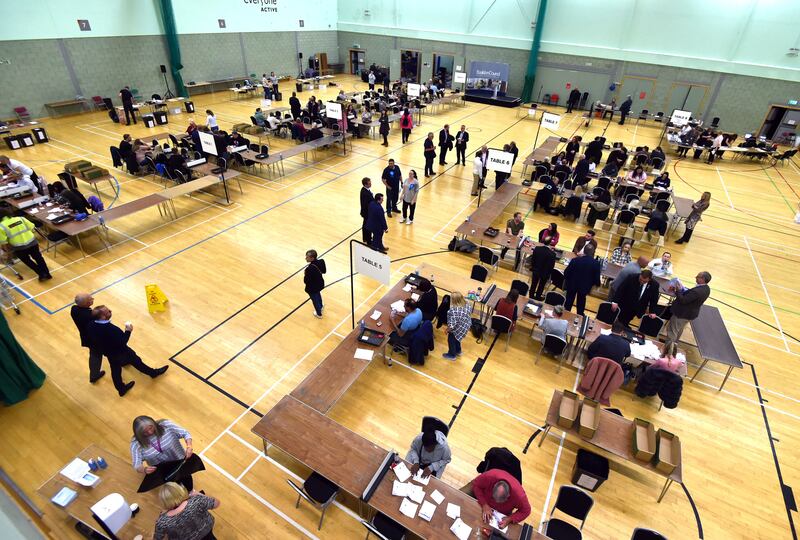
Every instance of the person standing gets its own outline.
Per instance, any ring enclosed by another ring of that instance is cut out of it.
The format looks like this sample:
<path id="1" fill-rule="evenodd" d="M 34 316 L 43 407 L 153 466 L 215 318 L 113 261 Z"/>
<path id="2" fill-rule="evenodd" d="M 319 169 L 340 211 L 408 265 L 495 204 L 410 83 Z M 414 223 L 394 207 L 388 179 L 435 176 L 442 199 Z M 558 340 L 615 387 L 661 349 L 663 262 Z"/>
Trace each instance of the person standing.
<path id="1" fill-rule="evenodd" d="M 462 125 L 459 132 L 456 134 L 455 141 L 455 146 L 457 157 L 457 164 L 460 160 L 462 166 L 466 165 L 465 164 L 465 156 L 468 140 L 469 142 L 469 134 L 466 130 L 466 126 Z M 476 189 L 472 190 L 476 192 Z"/>
<path id="2" fill-rule="evenodd" d="M 206 125 L 211 132 L 218 132 L 219 128 L 216 117 L 211 109 L 207 110 L 206 109 L 207 119 Z"/>
<path id="3" fill-rule="evenodd" d="M 326 272 L 326 265 L 324 259 L 319 259 L 316 250 L 307 250 L 305 256 L 307 265 L 304 271 L 304 277 L 305 291 L 309 296 L 312 302 L 314 309 L 314 315 L 317 319 L 322 317 L 324 307 L 321 292 L 324 288 L 325 284 L 323 276 Z"/>
<path id="4" fill-rule="evenodd" d="M 496 175 L 495 182 L 495 190 L 498 190 L 510 177 L 510 173 L 502 172 L 496 169 L 495 174 Z M 503 152 L 508 153 L 510 149 L 510 145 L 506 144 L 503 148 Z"/>
<path id="5" fill-rule="evenodd" d="M 576 135 L 568 142 L 565 148 L 565 155 L 567 164 L 572 167 L 575 157 L 579 154 L 580 150 L 580 144 L 582 140 L 582 137 Z"/>
<path id="6" fill-rule="evenodd" d="M 375 88 L 376 76 L 372 70 L 370 70 L 368 76 L 368 80 L 369 90 L 374 92 Z"/>
<path id="7" fill-rule="evenodd" d="M 91 307 L 95 299 L 88 293 L 80 293 L 75 296 L 74 302 L 76 303 L 71 307 L 70 315 L 79 333 L 81 341 L 81 346 L 89 349 L 89 359 L 90 383 L 94 383 L 105 375 L 105 371 L 101 370 L 102 364 L 102 354 L 95 348 L 91 342 L 89 332 L 89 326 L 93 321 Z"/>
<path id="8" fill-rule="evenodd" d="M 280 101 L 278 96 L 279 92 L 279 78 L 276 76 L 274 71 L 271 71 L 270 76 L 270 83 L 271 81 L 273 99 Z"/>
<path id="9" fill-rule="evenodd" d="M 543 296 L 544 289 L 550 278 L 550 275 L 555 266 L 557 260 L 557 256 L 549 240 L 534 248 L 531 255 L 530 264 L 531 270 L 530 295 L 536 299 L 541 300 Z"/>
<path id="10" fill-rule="evenodd" d="M 381 114 L 379 121 L 379 134 L 383 137 L 383 141 L 382 145 L 388 147 L 388 135 L 390 131 L 390 123 L 388 115 L 388 111 L 384 110 Z"/>
<path id="11" fill-rule="evenodd" d="M 460 292 L 456 291 L 450 294 L 450 307 L 447 313 L 446 329 L 448 344 L 448 352 L 443 354 L 443 358 L 450 360 L 455 360 L 462 352 L 461 343 L 471 328 L 471 310 L 467 305 L 463 296 Z"/>
<path id="12" fill-rule="evenodd" d="M 371 179 L 365 176 L 362 180 L 362 187 L 360 191 L 360 215 L 362 218 L 362 240 L 364 244 L 369 245 L 371 244 L 371 234 L 367 227 L 368 208 L 369 208 L 370 203 L 375 199 L 371 191 Z"/>
<path id="13" fill-rule="evenodd" d="M 433 139 L 433 132 L 429 132 L 427 137 L 424 142 L 425 171 L 424 174 L 426 178 L 435 174 L 433 170 L 433 162 L 436 156 L 435 145 Z"/>
<path id="14" fill-rule="evenodd" d="M 480 151 L 475 153 L 475 157 L 473 161 L 473 182 L 471 192 L 471 196 L 478 196 L 478 191 L 482 186 L 484 166 L 484 161 L 482 153 Z"/>
<path id="15" fill-rule="evenodd" d="M 289 102 L 290 107 L 292 116 L 296 119 L 301 116 L 302 109 L 300 100 L 296 97 L 296 92 L 292 92 L 292 96 L 290 97 Z"/>
<path id="16" fill-rule="evenodd" d="M 11 251 L 13 256 L 17 258 L 37 274 L 40 282 L 53 279 L 42 255 L 34 232 L 35 227 L 27 218 L 14 216 L 12 208 L 0 208 L 0 243 L 5 252 Z"/>
<path id="17" fill-rule="evenodd" d="M 453 142 L 454 138 L 449 132 L 449 125 L 445 124 L 443 128 L 439 133 L 439 139 L 438 146 L 440 147 L 439 164 L 440 166 L 447 165 L 445 159 L 447 151 L 453 148 Z"/>
<path id="18" fill-rule="evenodd" d="M 701 221 L 701 216 L 710 206 L 711 192 L 704 192 L 699 201 L 693 203 L 691 211 L 685 222 L 685 231 L 682 237 L 676 241 L 677 244 L 688 243 L 698 222 Z"/>
<path id="19" fill-rule="evenodd" d="M 413 116 L 410 112 L 408 108 L 405 108 L 402 115 L 400 119 L 400 125 L 402 133 L 402 143 L 405 144 L 408 140 L 410 135 L 413 128 Z"/>
<path id="20" fill-rule="evenodd" d="M 133 328 L 131 323 L 125 323 L 125 332 L 110 322 L 113 313 L 108 307 L 101 305 L 91 310 L 94 321 L 89 327 L 90 342 L 99 352 L 107 357 L 109 361 L 111 376 L 115 387 L 122 398 L 134 385 L 134 381 L 124 383 L 122 377 L 122 366 L 129 365 L 154 379 L 168 370 L 168 365 L 155 369 L 145 364 L 128 344 Z"/>
<path id="21" fill-rule="evenodd" d="M 8 170 L 5 173 L 5 181 L 12 181 L 18 184 L 28 184 L 28 179 L 32 182 L 39 194 L 44 194 L 43 183 L 39 178 L 35 171 L 30 167 L 17 160 L 8 157 L 4 155 L 0 155 L 0 166 Z"/>
<path id="22" fill-rule="evenodd" d="M 670 307 L 672 315 L 667 324 L 666 333 L 665 349 L 677 344 L 687 324 L 699 316 L 702 306 L 710 295 L 710 288 L 708 284 L 711 279 L 711 274 L 705 270 L 695 275 L 696 286 L 689 290 L 679 285 L 670 286 L 670 290 L 675 293 L 675 299 Z"/>
<path id="23" fill-rule="evenodd" d="M 624 279 L 631 275 L 637 275 L 648 266 L 650 261 L 649 258 L 643 256 L 639 256 L 636 261 L 632 261 L 625 264 L 610 284 L 608 299 L 611 300 L 615 297 L 617 286 L 624 281 Z"/>
<path id="24" fill-rule="evenodd" d="M 569 312 L 576 301 L 577 315 L 584 315 L 586 300 L 586 296 L 591 292 L 592 286 L 600 286 L 601 266 L 600 262 L 594 259 L 594 255 L 595 251 L 593 245 L 589 244 L 583 247 L 583 256 L 574 258 L 569 264 L 564 272 L 566 297 L 564 307 Z"/>
<path id="25" fill-rule="evenodd" d="M 618 321 L 628 326 L 634 317 L 642 317 L 646 314 L 652 318 L 656 317 L 655 311 L 658 307 L 658 300 L 660 295 L 659 284 L 652 277 L 652 271 L 645 269 L 638 276 L 632 275 L 624 279 L 618 286 L 612 302 L 612 311 L 619 311 Z"/>
<path id="26" fill-rule="evenodd" d="M 133 435 L 130 444 L 131 459 L 133 468 L 140 473 L 151 474 L 156 472 L 157 466 L 171 462 L 178 462 L 188 459 L 193 456 L 192 437 L 187 430 L 171 421 L 164 419 L 157 421 L 150 416 L 142 415 L 136 417 L 132 424 Z M 190 473 L 181 478 L 180 483 L 190 491 L 193 487 L 193 480 Z M 185 447 L 181 444 L 180 439 L 184 439 Z"/>
<path id="27" fill-rule="evenodd" d="M 214 517 L 208 512 L 221 506 L 219 500 L 196 491 L 190 491 L 179 484 L 172 482 L 167 482 L 159 489 L 159 499 L 165 511 L 160 514 L 155 524 L 155 538 L 180 538 L 204 540 L 217 540 L 213 533 Z"/>
<path id="28" fill-rule="evenodd" d="M 133 123 L 136 124 L 137 122 L 135 111 L 133 107 L 133 96 L 129 86 L 125 86 L 124 88 L 120 90 L 119 95 L 120 99 L 121 99 L 126 121 L 126 125 L 130 125 L 132 117 Z"/>
<path id="29" fill-rule="evenodd" d="M 370 203 L 368 207 L 366 226 L 371 236 L 371 240 L 370 247 L 375 250 L 385 253 L 389 250 L 383 244 L 382 240 L 384 233 L 388 233 L 388 226 L 382 205 L 384 196 L 379 192 Z"/>
<path id="30" fill-rule="evenodd" d="M 268 100 L 271 99 L 270 89 L 271 85 L 271 82 L 265 73 L 263 73 L 261 81 L 264 93 L 264 99 Z"/>
<path id="31" fill-rule="evenodd" d="M 619 110 L 621 118 L 620 117 L 619 125 L 624 125 L 625 120 L 629 113 L 633 103 L 631 95 L 628 95 L 625 101 L 620 105 Z"/>
<path id="32" fill-rule="evenodd" d="M 392 212 L 400 213 L 400 209 L 397 206 L 402 178 L 402 174 L 400 168 L 395 163 L 393 159 L 389 159 L 387 167 L 385 167 L 382 173 L 382 181 L 386 189 L 386 212 L 388 217 L 392 217 Z"/>
<path id="33" fill-rule="evenodd" d="M 569 95 L 567 102 L 567 109 L 566 113 L 571 113 L 578 105 L 581 97 L 581 93 L 577 87 L 572 89 Z"/>
<path id="34" fill-rule="evenodd" d="M 419 184 L 415 170 L 410 170 L 407 179 L 403 182 L 402 193 L 402 216 L 399 220 L 400 224 L 404 222 L 408 225 L 412 225 L 414 218 L 417 198 L 419 190 Z M 408 209 L 411 209 L 407 220 L 406 218 Z"/>

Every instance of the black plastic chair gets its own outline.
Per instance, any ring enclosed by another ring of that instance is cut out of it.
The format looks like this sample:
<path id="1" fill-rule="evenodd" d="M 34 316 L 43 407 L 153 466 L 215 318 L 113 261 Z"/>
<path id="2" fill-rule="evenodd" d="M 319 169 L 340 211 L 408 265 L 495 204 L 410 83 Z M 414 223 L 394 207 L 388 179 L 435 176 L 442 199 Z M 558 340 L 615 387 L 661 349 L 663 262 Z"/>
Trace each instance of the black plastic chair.
<path id="1" fill-rule="evenodd" d="M 544 341 L 538 352 L 535 361 L 537 365 L 543 351 L 547 352 L 559 360 L 559 364 L 557 369 L 557 373 L 559 372 L 562 366 L 565 352 L 567 347 L 567 343 L 566 340 L 558 336 L 549 334 L 545 336 Z"/>
<path id="2" fill-rule="evenodd" d="M 481 282 L 485 282 L 488 276 L 488 270 L 484 267 L 478 264 L 473 265 L 471 273 L 470 278 Z"/>
<path id="3" fill-rule="evenodd" d="M 611 179 L 607 177 L 603 176 L 598 179 L 598 183 L 595 189 L 600 188 L 604 190 L 608 190 L 610 185 L 611 185 Z"/>
<path id="4" fill-rule="evenodd" d="M 369 539 L 371 533 L 382 540 L 404 540 L 406 537 L 407 530 L 393 520 L 378 511 L 369 522 L 364 520 L 360 521 L 368 531 L 365 540 Z"/>
<path id="5" fill-rule="evenodd" d="M 551 290 L 563 290 L 564 286 L 564 275 L 562 271 L 558 269 L 553 269 L 550 274 L 549 282 L 552 288 Z"/>
<path id="6" fill-rule="evenodd" d="M 711 130 L 718 128 L 720 122 L 720 118 L 718 117 L 714 117 L 712 120 L 711 125 L 709 126 Z"/>
<path id="7" fill-rule="evenodd" d="M 620 309 L 614 310 L 612 308 L 612 302 L 601 302 L 598 308 L 596 316 L 596 320 L 611 325 L 615 322 L 619 314 Z"/>
<path id="8" fill-rule="evenodd" d="M 560 487 L 556 501 L 550 515 L 551 520 L 555 509 L 581 521 L 580 529 L 582 530 L 588 515 L 594 503 L 593 498 L 585 491 L 577 487 L 570 485 L 565 485 Z"/>
<path id="9" fill-rule="evenodd" d="M 534 174 L 532 179 L 533 181 L 537 181 L 538 180 L 540 176 L 545 175 L 548 173 L 548 169 L 545 167 L 541 165 L 537 165 L 535 169 Z"/>
<path id="10" fill-rule="evenodd" d="M 548 521 L 543 532 L 550 540 L 582 540 L 582 534 L 580 530 L 572 525 L 566 522 L 556 518 Z"/>
<path id="11" fill-rule="evenodd" d="M 561 170 L 555 172 L 554 175 L 559 181 L 559 185 L 560 185 L 565 181 L 568 176 L 568 172 Z"/>
<path id="12" fill-rule="evenodd" d="M 647 109 L 643 109 L 640 113 L 638 117 L 639 120 L 647 120 L 647 119 L 649 112 Z"/>
<path id="13" fill-rule="evenodd" d="M 653 119 L 655 122 L 659 122 L 659 123 L 663 121 L 664 113 L 664 112 L 659 111 Z"/>
<path id="14" fill-rule="evenodd" d="M 661 170 L 664 164 L 664 160 L 660 158 L 656 157 L 651 159 L 651 163 L 652 169 L 657 170 Z"/>
<path id="15" fill-rule="evenodd" d="M 187 183 L 187 179 L 183 172 L 177 169 L 176 168 L 173 172 L 173 177 L 175 181 L 179 184 Z"/>
<path id="16" fill-rule="evenodd" d="M 631 537 L 631 540 L 668 540 L 667 537 L 656 531 L 651 529 L 637 527 L 634 530 Z"/>
<path id="17" fill-rule="evenodd" d="M 449 426 L 444 422 L 438 418 L 431 416 L 424 416 L 422 420 L 421 427 L 421 431 L 423 432 L 431 430 L 441 431 L 446 437 L 449 433 Z"/>
<path id="18" fill-rule="evenodd" d="M 599 198 L 601 196 L 606 192 L 605 188 L 599 186 L 595 186 L 592 190 L 592 194 L 595 198 Z"/>
<path id="19" fill-rule="evenodd" d="M 492 250 L 486 247 L 481 246 L 479 249 L 479 259 L 482 264 L 486 264 L 493 268 L 496 272 L 498 268 L 499 259 L 499 255 L 495 254 Z"/>
<path id="20" fill-rule="evenodd" d="M 554 291 L 550 291 L 545 294 L 544 303 L 553 306 L 563 306 L 565 303 L 565 299 L 564 295 L 558 292 Z"/>
<path id="21" fill-rule="evenodd" d="M 511 282 L 511 289 L 517 290 L 520 296 L 527 296 L 528 292 L 529 284 L 520 280 L 516 279 Z"/>
<path id="22" fill-rule="evenodd" d="M 652 318 L 646 315 L 640 320 L 639 331 L 644 335 L 657 338 L 664 324 L 664 320 L 658 317 Z"/>
<path id="23" fill-rule="evenodd" d="M 114 146 L 110 146 L 109 148 L 112 159 L 112 163 L 114 167 L 119 168 L 124 168 L 125 162 L 122 157 L 119 148 Z"/>
<path id="24" fill-rule="evenodd" d="M 507 352 L 511 335 L 513 332 L 513 321 L 505 316 L 493 314 L 491 318 L 490 328 L 496 335 L 506 334 L 507 336 L 505 349 Z"/>
<path id="25" fill-rule="evenodd" d="M 310 476 L 305 480 L 302 487 L 297 485 L 291 480 L 287 478 L 287 483 L 297 492 L 298 496 L 296 507 L 298 509 L 301 498 L 305 499 L 313 506 L 321 511 L 321 516 L 318 528 L 319 531 L 322 525 L 326 509 L 334 502 L 339 491 L 339 487 L 335 484 L 316 472 L 312 472 Z"/>
<path id="26" fill-rule="evenodd" d="M 629 210 L 621 210 L 617 216 L 616 223 L 619 225 L 631 225 L 635 222 L 636 215 L 633 211 Z"/>

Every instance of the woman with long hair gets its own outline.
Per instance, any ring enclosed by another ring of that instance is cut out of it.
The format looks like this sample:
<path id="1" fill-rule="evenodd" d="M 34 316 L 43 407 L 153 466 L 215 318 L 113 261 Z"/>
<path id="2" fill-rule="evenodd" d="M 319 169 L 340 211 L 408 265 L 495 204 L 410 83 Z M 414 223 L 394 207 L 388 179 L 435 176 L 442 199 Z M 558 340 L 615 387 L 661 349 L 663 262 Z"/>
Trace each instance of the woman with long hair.
<path id="1" fill-rule="evenodd" d="M 685 227 L 685 231 L 682 237 L 675 242 L 678 244 L 688 243 L 693 233 L 693 231 L 697 223 L 701 220 L 701 216 L 710 206 L 711 192 L 704 192 L 699 201 L 693 203 L 691 212 L 690 213 L 686 220 Z"/>

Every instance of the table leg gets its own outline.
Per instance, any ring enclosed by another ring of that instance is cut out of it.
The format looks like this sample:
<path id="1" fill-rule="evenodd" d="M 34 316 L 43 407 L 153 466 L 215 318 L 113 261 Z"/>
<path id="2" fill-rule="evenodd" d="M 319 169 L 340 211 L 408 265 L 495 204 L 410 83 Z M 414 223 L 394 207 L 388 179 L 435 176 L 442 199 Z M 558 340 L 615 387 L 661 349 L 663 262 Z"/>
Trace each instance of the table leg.
<path id="1" fill-rule="evenodd" d="M 729 377 L 732 372 L 734 366 L 730 366 L 727 371 L 725 376 L 718 390 L 719 391 L 721 391 L 726 383 Z"/>
<path id="2" fill-rule="evenodd" d="M 658 503 L 660 503 L 666 493 L 673 482 L 673 480 L 669 478 L 668 477 L 663 488 L 657 500 Z"/>
<path id="3" fill-rule="evenodd" d="M 551 428 L 550 424 L 545 424 L 545 426 L 540 439 L 537 446 L 540 447 L 542 446 L 543 442 L 548 434 Z"/>
<path id="4" fill-rule="evenodd" d="M 267 441 L 262 439 L 263 446 L 264 450 L 264 454 L 267 458 L 268 456 L 268 445 Z"/>
<path id="5" fill-rule="evenodd" d="M 690 380 L 690 382 L 693 382 L 698 374 L 701 372 L 708 362 L 708 359 L 704 359 L 703 363 L 700 366 Z"/>

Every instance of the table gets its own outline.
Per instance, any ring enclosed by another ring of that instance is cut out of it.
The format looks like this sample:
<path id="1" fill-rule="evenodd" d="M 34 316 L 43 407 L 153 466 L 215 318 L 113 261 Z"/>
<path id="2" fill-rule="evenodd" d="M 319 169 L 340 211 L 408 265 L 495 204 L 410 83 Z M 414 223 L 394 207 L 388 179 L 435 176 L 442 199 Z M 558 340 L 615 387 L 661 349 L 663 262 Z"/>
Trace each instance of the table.
<path id="1" fill-rule="evenodd" d="M 202 190 L 222 182 L 218 175 L 212 174 L 168 188 L 154 194 L 162 199 L 165 204 L 170 210 L 175 219 L 179 218 L 174 204 L 174 199 L 186 195 L 188 195 L 196 191 Z M 238 177 L 241 173 L 237 171 L 225 171 L 225 180 Z"/>
<path id="2" fill-rule="evenodd" d="M 543 159 L 551 157 L 555 152 L 557 147 L 561 142 L 560 137 L 554 136 L 549 136 L 542 145 L 537 148 L 523 160 L 522 178 L 524 179 L 527 172 L 527 168 L 532 165 L 537 161 L 542 161 Z"/>
<path id="3" fill-rule="evenodd" d="M 690 322 L 700 355 L 704 360 L 690 380 L 691 383 L 710 360 L 728 366 L 725 376 L 718 390 L 722 390 L 734 368 L 743 368 L 743 364 L 731 339 L 718 308 L 711 306 L 703 305 L 697 318 Z"/>
<path id="4" fill-rule="evenodd" d="M 694 203 L 693 199 L 672 195 L 674 210 L 671 224 L 665 236 L 668 237 L 676 231 L 679 224 L 686 221 L 692 210 L 692 206 Z"/>
<path id="5" fill-rule="evenodd" d="M 169 140 L 170 133 L 163 132 L 143 137 L 138 137 L 138 139 L 147 144 L 152 144 L 153 141 L 165 140 Z M 187 134 L 181 134 L 182 137 Z"/>
<path id="6" fill-rule="evenodd" d="M 53 112 L 59 109 L 81 105 L 81 113 L 88 107 L 88 100 L 82 98 L 78 99 L 75 99 L 53 102 L 43 104 L 48 111 L 48 114 L 52 117 L 57 117 L 58 115 L 54 115 Z"/>
<path id="7" fill-rule="evenodd" d="M 192 91 L 208 87 L 207 93 L 209 91 L 213 94 L 216 86 L 217 87 L 221 86 L 227 89 L 231 83 L 242 82 L 249 77 L 244 76 L 240 77 L 236 77 L 207 81 L 198 81 L 185 83 L 185 86 L 189 95 L 192 95 Z M 204 93 L 199 90 L 194 93 Z"/>
<path id="8" fill-rule="evenodd" d="M 578 431 L 578 421 L 569 429 L 559 426 L 557 422 L 562 395 L 561 391 L 555 389 L 548 410 L 543 432 L 538 447 L 542 445 L 551 428 L 555 426 L 566 434 L 570 435 L 601 449 L 622 460 L 639 466 L 665 478 L 665 484 L 657 500 L 659 504 L 674 481 L 682 484 L 682 458 L 672 473 L 666 474 L 656 469 L 652 462 L 644 462 L 634 458 L 632 448 L 632 439 L 634 432 L 634 426 L 633 421 L 608 411 L 602 408 L 598 408 L 599 421 L 597 431 L 591 439 L 587 439 L 581 436 Z"/>
<path id="9" fill-rule="evenodd" d="M 105 538 L 105 534 L 92 515 L 91 506 L 111 493 L 120 493 L 128 504 L 138 503 L 140 511 L 117 532 L 116 536 L 122 540 L 131 539 L 140 534 L 147 538 L 152 538 L 155 523 L 161 511 L 156 490 L 137 494 L 137 490 L 143 477 L 133 469 L 130 462 L 96 445 L 90 445 L 76 456 L 86 461 L 91 458 L 101 456 L 107 461 L 109 467 L 93 472 L 102 479 L 99 484 L 92 488 L 82 486 L 68 479 L 57 472 L 36 491 L 49 503 L 45 507 L 45 513 L 62 513 L 91 528 Z M 78 496 L 66 508 L 62 508 L 48 501 L 63 487 L 68 487 L 78 492 Z"/>

